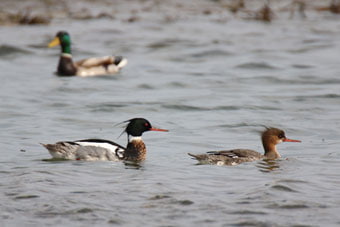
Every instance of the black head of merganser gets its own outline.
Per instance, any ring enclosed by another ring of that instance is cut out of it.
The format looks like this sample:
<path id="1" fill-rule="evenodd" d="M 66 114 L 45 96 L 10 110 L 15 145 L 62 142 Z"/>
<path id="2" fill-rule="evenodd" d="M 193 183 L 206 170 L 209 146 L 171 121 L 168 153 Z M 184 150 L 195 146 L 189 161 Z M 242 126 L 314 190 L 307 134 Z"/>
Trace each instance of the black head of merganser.
<path id="1" fill-rule="evenodd" d="M 142 136 L 143 133 L 147 131 L 162 131 L 167 132 L 168 130 L 156 128 L 152 127 L 151 123 L 147 120 L 143 118 L 135 118 L 131 119 L 124 122 L 129 122 L 125 130 L 125 132 L 129 135 L 127 136 L 138 137 Z"/>
<path id="2" fill-rule="evenodd" d="M 147 120 L 143 118 L 134 118 L 126 121 L 124 122 L 129 122 L 125 130 L 128 136 L 128 143 L 124 154 L 124 158 L 125 160 L 134 161 L 141 161 L 145 160 L 146 156 L 146 148 L 144 143 L 142 139 L 141 138 L 142 134 L 147 131 L 160 131 L 167 132 L 168 130 L 157 128 L 152 127 L 151 123 Z"/>

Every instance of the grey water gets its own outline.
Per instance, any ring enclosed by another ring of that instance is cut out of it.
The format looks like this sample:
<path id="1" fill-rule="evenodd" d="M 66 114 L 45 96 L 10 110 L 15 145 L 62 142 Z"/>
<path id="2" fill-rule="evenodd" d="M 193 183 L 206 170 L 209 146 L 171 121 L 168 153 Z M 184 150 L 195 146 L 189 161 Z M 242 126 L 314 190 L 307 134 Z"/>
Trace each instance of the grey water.
<path id="1" fill-rule="evenodd" d="M 339 64 L 340 42 L 340 25 L 338 15 L 320 14 L 301 19 L 276 18 L 271 24 L 231 17 L 223 21 L 213 15 L 194 15 L 172 20 L 164 20 L 156 13 L 149 13 L 132 24 L 124 20 L 101 19 L 91 20 L 59 20 L 48 25 L 30 26 L 0 26 L 0 129 L 0 176 L 0 226 L 225 226 L 340 226 L 340 71 Z M 148 151 L 147 160 L 138 166 L 115 162 L 49 161 L 50 155 L 39 143 L 52 143 L 57 141 L 96 138 L 110 139 L 123 145 L 127 144 L 125 136 L 118 137 L 124 129 L 118 123 L 134 117 L 144 117 L 157 127 L 168 129 L 168 133 L 148 132 L 143 135 Z M 71 35 L 74 59 L 113 54 L 126 56 L 130 62 L 118 75 L 106 77 L 58 77 L 54 75 L 60 48 L 49 49 L 45 46 L 59 30 L 67 30 Z M 302 140 L 302 143 L 284 143 L 277 146 L 283 158 L 270 162 L 261 161 L 233 166 L 198 165 L 186 153 L 201 153 L 218 149 L 249 148 L 262 152 L 260 134 L 265 125 L 285 129 L 287 137 Z"/>

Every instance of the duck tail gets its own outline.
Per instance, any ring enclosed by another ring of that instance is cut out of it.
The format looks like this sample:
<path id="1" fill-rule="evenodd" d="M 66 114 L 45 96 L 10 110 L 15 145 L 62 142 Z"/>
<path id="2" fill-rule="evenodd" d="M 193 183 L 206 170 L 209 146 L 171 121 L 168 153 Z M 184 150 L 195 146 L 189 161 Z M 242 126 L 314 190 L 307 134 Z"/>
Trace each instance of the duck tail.
<path id="1" fill-rule="evenodd" d="M 49 144 L 39 143 L 41 145 L 45 147 L 46 148 L 47 148 Z"/>
<path id="2" fill-rule="evenodd" d="M 114 63 L 117 67 L 121 69 L 122 68 L 126 65 L 128 61 L 127 60 L 127 59 L 121 56 L 114 56 Z"/>
<path id="3" fill-rule="evenodd" d="M 55 152 L 56 150 L 56 145 L 54 144 L 49 144 L 39 143 L 49 151 L 51 152 Z"/>
<path id="4" fill-rule="evenodd" d="M 191 156 L 196 159 L 199 159 L 199 155 L 197 155 L 190 153 L 186 153 L 190 156 Z"/>

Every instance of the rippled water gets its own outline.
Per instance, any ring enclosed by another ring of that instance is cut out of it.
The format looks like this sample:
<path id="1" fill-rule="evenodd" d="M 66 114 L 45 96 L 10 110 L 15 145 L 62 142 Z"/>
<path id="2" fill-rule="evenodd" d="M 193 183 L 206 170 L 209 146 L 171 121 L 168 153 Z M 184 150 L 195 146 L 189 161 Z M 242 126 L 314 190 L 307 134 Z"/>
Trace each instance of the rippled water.
<path id="1" fill-rule="evenodd" d="M 233 18 L 222 21 L 209 14 L 167 21 L 153 14 L 135 23 L 109 19 L 55 22 L 49 26 L 21 27 L 0 27 L 1 37 L 0 43 L 1 91 L 0 103 L 1 147 L 0 170 L 1 226 L 46 226 L 50 225 L 83 226 L 95 225 L 154 226 L 340 226 L 340 173 L 340 106 L 340 80 L 339 76 L 340 26 L 338 17 L 321 14 L 304 20 L 280 18 L 269 24 Z M 148 149 L 147 161 L 138 166 L 114 162 L 45 161 L 51 156 L 38 144 L 95 137 L 111 139 L 125 146 L 126 136 L 118 137 L 124 128 L 114 125 L 134 117 L 146 117 L 155 126 L 170 129 L 168 133 L 146 132 L 143 137 Z M 129 58 L 129 64 L 120 74 L 110 77 L 82 78 L 59 78 L 54 75 L 60 49 L 46 49 L 46 43 L 61 29 L 69 31 L 74 44 L 74 58 L 79 58 L 109 54 L 120 54 Z M 226 148 L 251 148 L 262 152 L 259 136 L 265 125 L 284 129 L 288 137 L 303 140 L 301 144 L 280 144 L 278 148 L 283 158 L 277 161 L 248 163 L 237 166 L 221 166 L 199 165 L 186 154 Z"/>

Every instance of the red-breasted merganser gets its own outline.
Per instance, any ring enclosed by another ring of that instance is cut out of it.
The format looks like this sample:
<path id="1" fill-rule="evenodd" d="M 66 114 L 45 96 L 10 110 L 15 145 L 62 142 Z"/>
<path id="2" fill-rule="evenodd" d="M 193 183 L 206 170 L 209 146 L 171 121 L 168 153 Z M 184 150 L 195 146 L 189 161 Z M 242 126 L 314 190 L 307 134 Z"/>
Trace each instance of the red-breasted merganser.
<path id="1" fill-rule="evenodd" d="M 260 153 L 253 150 L 245 149 L 238 149 L 218 151 L 212 151 L 205 154 L 193 154 L 189 153 L 189 155 L 193 157 L 203 164 L 229 165 L 235 165 L 239 164 L 243 162 L 249 162 L 261 159 L 276 159 L 281 157 L 276 148 L 276 145 L 282 142 L 302 142 L 299 140 L 295 140 L 286 138 L 285 133 L 283 130 L 275 128 L 267 128 L 262 134 L 262 143 L 265 151 L 264 156 Z"/>
<path id="2" fill-rule="evenodd" d="M 48 47 L 53 47 L 57 45 L 61 45 L 61 53 L 58 64 L 57 73 L 60 76 L 80 76 L 84 77 L 89 76 L 93 76 L 110 75 L 115 74 L 121 70 L 127 63 L 127 59 L 120 56 L 116 56 L 94 57 L 90 58 L 81 60 L 73 63 L 73 60 L 71 50 L 71 42 L 70 35 L 65 31 L 59 31 L 56 36 L 48 45 Z"/>
<path id="3" fill-rule="evenodd" d="M 165 132 L 169 130 L 154 128 L 152 127 L 149 121 L 143 118 L 134 118 L 124 122 L 129 122 L 125 130 L 128 136 L 128 143 L 126 148 L 114 142 L 108 140 L 98 139 L 89 139 L 73 141 L 66 141 L 58 142 L 55 144 L 42 144 L 50 153 L 54 158 L 62 159 L 75 160 L 80 160 L 95 161 L 99 160 L 116 161 L 122 160 L 131 161 L 141 161 L 145 160 L 146 156 L 146 148 L 144 143 L 141 137 L 143 132 L 150 131 L 163 131 Z"/>

